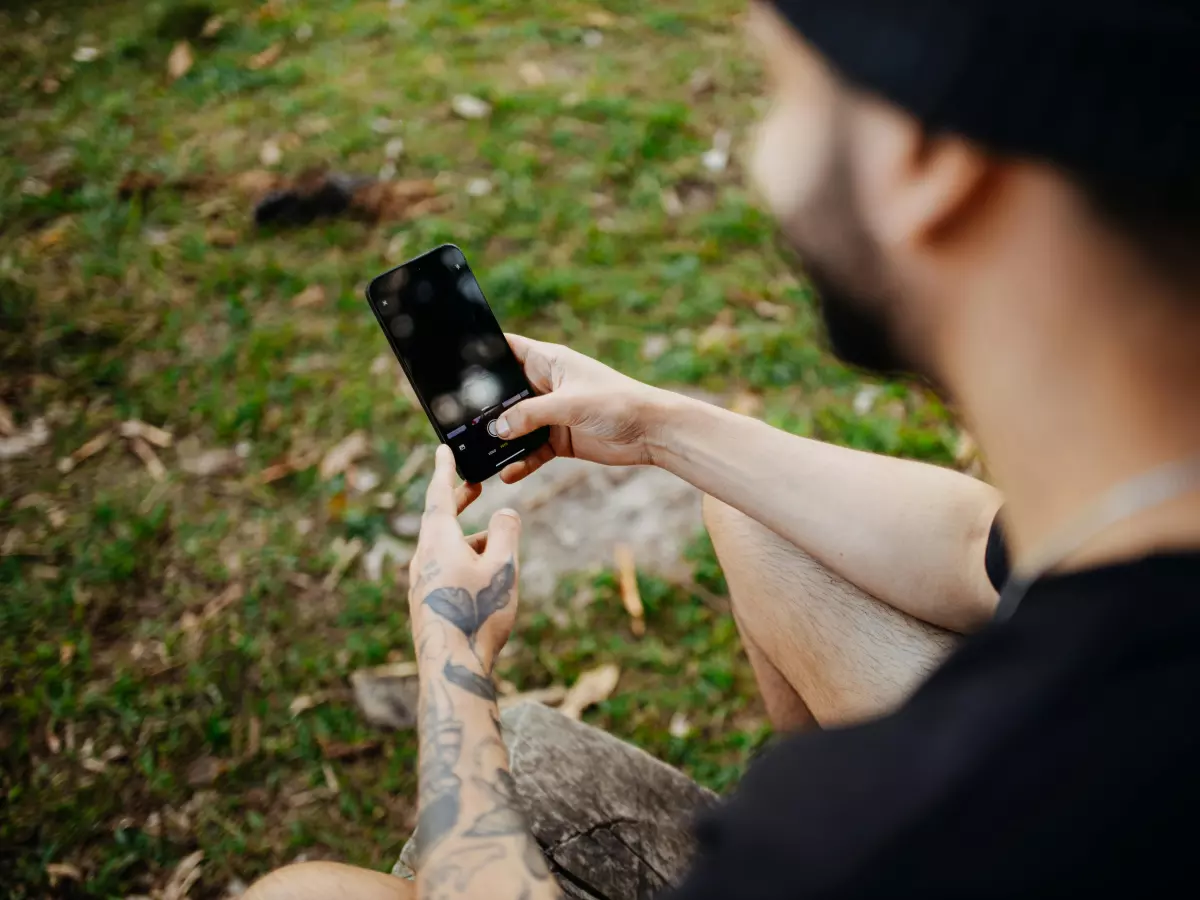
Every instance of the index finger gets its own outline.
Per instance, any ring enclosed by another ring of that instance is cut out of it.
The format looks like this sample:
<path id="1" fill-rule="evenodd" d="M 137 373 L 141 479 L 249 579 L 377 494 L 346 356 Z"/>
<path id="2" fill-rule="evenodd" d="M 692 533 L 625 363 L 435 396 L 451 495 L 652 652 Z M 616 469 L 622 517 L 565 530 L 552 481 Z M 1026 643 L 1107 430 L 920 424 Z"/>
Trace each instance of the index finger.
<path id="1" fill-rule="evenodd" d="M 455 486 L 456 476 L 452 451 L 446 444 L 440 444 L 435 453 L 435 469 L 427 491 L 424 515 L 426 525 L 438 524 L 443 527 L 452 527 L 462 533 L 456 519 L 458 508 L 455 495 Z"/>

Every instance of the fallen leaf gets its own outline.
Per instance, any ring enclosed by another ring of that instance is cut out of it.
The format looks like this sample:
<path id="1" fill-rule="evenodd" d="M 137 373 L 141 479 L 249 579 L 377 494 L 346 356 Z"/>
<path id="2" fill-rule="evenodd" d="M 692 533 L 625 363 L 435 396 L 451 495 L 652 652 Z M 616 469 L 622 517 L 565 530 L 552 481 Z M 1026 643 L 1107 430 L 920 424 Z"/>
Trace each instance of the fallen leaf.
<path id="1" fill-rule="evenodd" d="M 239 242 L 239 236 L 237 232 L 231 229 L 222 227 L 213 227 L 206 230 L 206 240 L 209 245 L 216 248 L 229 249 L 237 246 Z"/>
<path id="2" fill-rule="evenodd" d="M 856 415 L 863 416 L 869 413 L 873 408 L 882 391 L 881 387 L 877 385 L 864 385 L 856 394 L 853 401 L 852 407 Z"/>
<path id="3" fill-rule="evenodd" d="M 693 97 L 699 98 L 712 93 L 715 89 L 715 81 L 711 71 L 704 69 L 695 69 L 689 78 L 688 87 Z"/>
<path id="4" fill-rule="evenodd" d="M 411 562 L 416 549 L 412 545 L 403 543 L 388 535 L 384 534 L 378 537 L 370 550 L 363 558 L 363 568 L 365 577 L 372 582 L 378 582 L 382 580 L 385 563 L 390 563 L 393 572 L 399 572 Z"/>
<path id="5" fill-rule="evenodd" d="M 194 60 L 190 44 L 186 41 L 179 41 L 172 49 L 167 60 L 167 73 L 170 81 L 176 81 L 188 73 L 194 64 Z"/>
<path id="6" fill-rule="evenodd" d="M 492 107 L 488 102 L 472 95 L 460 94 L 452 97 L 451 106 L 454 113 L 461 118 L 469 120 L 477 120 L 486 118 L 491 115 Z"/>
<path id="7" fill-rule="evenodd" d="M 241 459 L 235 451 L 225 448 L 218 448 L 198 452 L 192 455 L 181 456 L 179 465 L 181 470 L 188 474 L 200 477 L 210 477 L 215 475 L 233 473 L 241 467 Z"/>
<path id="8" fill-rule="evenodd" d="M 191 889 L 200 877 L 200 866 L 204 858 L 204 851 L 198 850 L 182 859 L 177 865 L 162 893 L 162 900 L 186 900 Z"/>
<path id="9" fill-rule="evenodd" d="M 468 181 L 465 190 L 468 195 L 474 197 L 480 197 L 485 196 L 491 193 L 493 189 L 493 184 L 488 178 L 478 177 Z"/>
<path id="10" fill-rule="evenodd" d="M 609 12 L 605 10 L 593 10 L 586 13 L 583 20 L 589 25 L 596 28 L 602 28 L 611 27 L 616 24 L 616 18 Z"/>
<path id="11" fill-rule="evenodd" d="M 633 551 L 627 544 L 621 543 L 614 547 L 614 556 L 619 578 L 619 591 L 624 606 L 631 619 L 631 631 L 636 636 L 642 636 L 645 632 L 644 608 L 638 587 L 636 566 Z"/>
<path id="12" fill-rule="evenodd" d="M 419 690 L 415 662 L 355 671 L 350 675 L 356 704 L 366 720 L 376 726 L 397 729 L 410 729 L 415 725 Z"/>
<path id="13" fill-rule="evenodd" d="M 58 882 L 63 879 L 68 879 L 79 882 L 83 882 L 83 876 L 80 870 L 77 866 L 67 863 L 50 863 L 45 866 L 45 871 L 50 881 L 50 886 L 53 888 L 57 887 Z"/>
<path id="14" fill-rule="evenodd" d="M 652 361 L 662 356 L 670 347 L 670 339 L 667 335 L 653 334 L 647 336 L 643 341 L 641 352 L 642 357 L 648 361 Z"/>
<path id="15" fill-rule="evenodd" d="M 98 58 L 100 54 L 99 49 L 91 46 L 78 46 L 72 54 L 72 59 L 77 62 L 84 63 L 92 62 Z"/>
<path id="16" fill-rule="evenodd" d="M 52 754 L 56 755 L 60 753 L 62 748 L 62 740 L 54 733 L 52 724 L 47 723 L 45 731 L 45 739 L 47 748 Z"/>
<path id="17" fill-rule="evenodd" d="M 283 152 L 278 142 L 273 139 L 268 139 L 261 144 L 259 155 L 259 160 L 262 165 L 269 167 L 277 166 L 282 160 L 283 156 Z"/>
<path id="18" fill-rule="evenodd" d="M 366 434 L 361 431 L 355 431 L 328 450 L 322 459 L 318 470 L 321 480 L 327 481 L 339 474 L 344 473 L 352 464 L 369 453 L 369 443 Z"/>
<path id="19" fill-rule="evenodd" d="M 44 419 L 38 418 L 32 422 L 29 429 L 23 432 L 17 431 L 9 436 L 0 438 L 0 460 L 7 460 L 27 455 L 49 441 L 50 431 Z"/>
<path id="20" fill-rule="evenodd" d="M 129 420 L 118 425 L 118 432 L 121 436 L 129 439 L 140 438 L 160 448 L 166 449 L 173 445 L 173 435 L 165 430 L 138 420 Z"/>
<path id="21" fill-rule="evenodd" d="M 761 317 L 765 319 L 770 319 L 783 322 L 790 320 L 792 316 L 792 311 L 788 306 L 765 300 L 760 300 L 754 304 L 754 310 Z"/>
<path id="22" fill-rule="evenodd" d="M 276 189 L 279 185 L 281 180 L 279 175 L 262 169 L 253 169 L 241 173 L 234 178 L 232 183 L 237 190 L 244 195 L 253 197 L 262 195 Z"/>
<path id="23" fill-rule="evenodd" d="M 385 144 L 384 151 L 385 158 L 389 160 L 397 160 L 404 152 L 405 146 L 403 138 L 398 137 L 394 137 Z"/>
<path id="24" fill-rule="evenodd" d="M 0 436 L 12 436 L 17 430 L 11 409 L 0 400 Z"/>
<path id="25" fill-rule="evenodd" d="M 248 734 L 247 747 L 245 756 L 249 758 L 257 757 L 261 749 L 261 740 L 262 724 L 261 719 L 257 716 L 251 716 L 248 727 Z"/>
<path id="26" fill-rule="evenodd" d="M 734 324 L 735 318 L 732 310 L 727 308 L 718 313 L 714 320 L 698 337 L 696 343 L 697 349 L 703 352 L 719 347 L 729 346 L 738 334 Z"/>
<path id="27" fill-rule="evenodd" d="M 347 542 L 341 537 L 334 539 L 333 546 L 335 561 L 333 566 L 322 583 L 324 591 L 332 591 L 337 585 L 348 568 L 363 550 L 363 542 L 359 537 Z"/>
<path id="28" fill-rule="evenodd" d="M 732 135 L 729 131 L 722 129 L 714 135 L 712 147 L 702 155 L 702 163 L 705 169 L 715 174 L 723 172 L 728 166 L 730 148 L 732 144 Z"/>
<path id="29" fill-rule="evenodd" d="M 448 202 L 447 198 L 437 197 L 438 185 L 431 179 L 413 179 L 396 181 L 379 181 L 359 187 L 350 197 L 349 208 L 355 214 L 376 222 L 398 221 L 412 219 L 444 207 Z"/>
<path id="30" fill-rule="evenodd" d="M 77 466 L 106 448 L 113 440 L 112 431 L 105 431 L 101 432 L 78 448 L 69 456 L 59 460 L 57 466 L 59 472 L 63 474 L 69 473 Z"/>
<path id="31" fill-rule="evenodd" d="M 340 785 L 332 767 L 329 762 L 322 762 L 322 770 L 326 786 L 332 795 L 337 795 L 340 791 Z"/>
<path id="32" fill-rule="evenodd" d="M 292 298 L 291 304 L 294 309 L 302 309 L 325 304 L 327 297 L 325 288 L 319 284 L 311 284 Z"/>
<path id="33" fill-rule="evenodd" d="M 247 62 L 247 68 L 254 71 L 257 71 L 271 67 L 280 59 L 283 51 L 283 43 L 276 43 L 250 58 Z"/>
<path id="34" fill-rule="evenodd" d="M 421 445 L 414 449 L 408 456 L 396 475 L 395 486 L 400 488 L 406 485 L 427 466 L 433 457 L 433 450 L 427 445 Z"/>
<path id="35" fill-rule="evenodd" d="M 530 87 L 539 87 L 546 85 L 546 78 L 541 68 L 537 63 L 530 61 L 524 61 L 518 68 L 518 73 L 523 82 Z"/>
<path id="36" fill-rule="evenodd" d="M 222 15 L 217 14 L 212 16 L 206 21 L 201 30 L 200 35 L 203 38 L 212 40 L 224 27 L 226 21 Z"/>
<path id="37" fill-rule="evenodd" d="M 160 482 L 166 479 L 167 473 L 164 465 L 147 442 L 139 436 L 129 440 L 129 446 L 132 451 L 142 461 L 153 480 Z"/>
<path id="38" fill-rule="evenodd" d="M 69 217 L 62 217 L 57 223 L 41 232 L 36 239 L 36 246 L 42 250 L 48 250 L 60 244 L 73 228 L 73 220 Z"/>
<path id="39" fill-rule="evenodd" d="M 584 672 L 569 690 L 560 707 L 560 712 L 572 719 L 580 719 L 584 710 L 608 698 L 613 693 L 619 680 L 620 669 L 612 663 Z"/>
<path id="40" fill-rule="evenodd" d="M 44 564 L 36 564 L 30 567 L 30 573 L 34 579 L 45 581 L 52 581 L 58 578 L 61 570 L 57 567 Z"/>
<path id="41" fill-rule="evenodd" d="M 371 120 L 370 126 L 371 130 L 378 134 L 390 134 L 399 130 L 403 124 L 402 120 L 383 117 L 377 117 Z"/>
<path id="42" fill-rule="evenodd" d="M 194 760 L 188 767 L 186 776 L 188 784 L 193 787 L 212 785 L 221 774 L 226 766 L 222 761 L 214 757 L 206 755 Z"/>
<path id="43" fill-rule="evenodd" d="M 350 743 L 329 740 L 322 736 L 318 736 L 317 741 L 323 757 L 327 760 L 345 760 L 373 754 L 382 749 L 383 742 L 377 739 L 367 740 Z"/>
<path id="44" fill-rule="evenodd" d="M 549 687 L 499 697 L 498 706 L 501 710 L 527 702 L 538 703 L 549 706 L 555 706 L 561 704 L 567 696 L 567 689 L 561 685 L 554 685 Z"/>
<path id="45" fill-rule="evenodd" d="M 596 29 L 588 29 L 583 32 L 582 37 L 582 42 L 584 46 L 590 49 L 594 49 L 600 46 L 603 42 L 603 33 Z"/>
<path id="46" fill-rule="evenodd" d="M 677 739 L 681 739 L 685 738 L 691 733 L 692 727 L 686 715 L 681 711 L 676 711 L 671 719 L 668 728 L 668 733 L 673 737 Z"/>
<path id="47" fill-rule="evenodd" d="M 343 700 L 352 697 L 352 692 L 347 689 L 331 689 L 296 696 L 289 705 L 289 712 L 294 717 L 321 704 L 334 700 Z"/>

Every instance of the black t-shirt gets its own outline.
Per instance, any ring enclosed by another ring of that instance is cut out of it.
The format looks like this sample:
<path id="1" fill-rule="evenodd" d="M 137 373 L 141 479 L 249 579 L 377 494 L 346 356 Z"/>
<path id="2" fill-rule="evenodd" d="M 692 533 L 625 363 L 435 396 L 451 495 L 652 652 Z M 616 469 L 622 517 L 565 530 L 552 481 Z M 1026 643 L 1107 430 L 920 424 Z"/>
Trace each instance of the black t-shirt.
<path id="1" fill-rule="evenodd" d="M 698 827 L 700 845 L 693 868 L 675 900 L 710 898 L 990 897 L 1150 895 L 1193 891 L 1200 820 L 1200 552 L 1169 555 L 1044 579 L 1032 587 L 1012 618 L 970 637 L 897 712 L 863 725 L 788 737 L 753 765 L 734 795 Z M 1000 558 L 988 566 L 994 581 L 1003 582 L 1007 567 Z"/>

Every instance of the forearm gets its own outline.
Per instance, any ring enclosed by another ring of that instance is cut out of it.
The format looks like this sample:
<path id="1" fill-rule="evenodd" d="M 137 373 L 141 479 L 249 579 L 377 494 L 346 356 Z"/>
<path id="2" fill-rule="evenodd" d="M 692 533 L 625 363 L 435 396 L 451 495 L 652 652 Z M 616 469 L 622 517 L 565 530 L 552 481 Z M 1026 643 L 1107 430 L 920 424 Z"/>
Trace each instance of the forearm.
<path id="1" fill-rule="evenodd" d="M 654 423 L 650 433 L 654 462 L 775 531 L 866 592 L 925 621 L 960 631 L 978 627 L 990 617 L 997 599 L 983 566 L 988 531 L 1001 502 L 998 492 L 978 480 L 944 468 L 872 454 L 793 436 L 753 419 L 672 394 L 649 413 Z"/>
<path id="2" fill-rule="evenodd" d="M 420 752 L 418 837 L 420 852 L 417 882 L 418 898 L 480 897 L 497 900 L 560 897 L 540 850 L 515 804 L 507 754 L 499 734 L 497 706 L 490 676 L 463 635 L 435 621 L 427 627 L 417 642 L 420 673 Z"/>

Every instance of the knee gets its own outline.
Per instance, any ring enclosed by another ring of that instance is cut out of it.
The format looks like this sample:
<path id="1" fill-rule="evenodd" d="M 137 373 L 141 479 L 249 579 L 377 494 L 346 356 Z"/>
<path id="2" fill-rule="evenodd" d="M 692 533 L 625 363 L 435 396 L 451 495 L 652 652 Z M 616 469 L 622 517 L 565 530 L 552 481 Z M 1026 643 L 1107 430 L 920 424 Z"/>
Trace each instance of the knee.
<path id="1" fill-rule="evenodd" d="M 332 862 L 313 861 L 287 865 L 268 874 L 253 884 L 243 896 L 243 900 L 330 900 L 334 898 L 354 898 L 358 900 L 409 900 L 412 896 L 411 885 L 403 880 L 377 872 Z"/>

